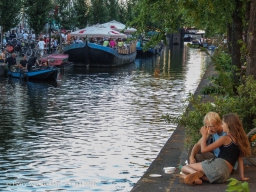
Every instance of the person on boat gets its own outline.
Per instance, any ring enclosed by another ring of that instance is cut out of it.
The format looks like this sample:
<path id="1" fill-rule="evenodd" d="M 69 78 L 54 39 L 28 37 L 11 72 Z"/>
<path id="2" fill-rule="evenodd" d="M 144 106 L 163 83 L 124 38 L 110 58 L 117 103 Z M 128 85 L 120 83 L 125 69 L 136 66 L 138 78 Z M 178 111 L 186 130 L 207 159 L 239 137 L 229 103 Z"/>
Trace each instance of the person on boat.
<path id="1" fill-rule="evenodd" d="M 95 43 L 95 41 L 93 37 L 92 38 L 91 37 L 89 42 L 91 43 Z"/>
<path id="2" fill-rule="evenodd" d="M 7 51 L 5 48 L 2 53 L 0 55 L 0 62 L 5 63 Z"/>
<path id="3" fill-rule="evenodd" d="M 139 39 L 136 43 L 136 47 L 141 47 L 141 43 Z"/>
<path id="4" fill-rule="evenodd" d="M 120 39 L 119 38 L 117 45 L 119 46 L 117 47 L 122 47 L 123 45 L 123 41 Z"/>
<path id="5" fill-rule="evenodd" d="M 67 44 L 70 44 L 71 42 L 71 37 L 70 33 L 72 32 L 68 31 L 67 34 Z"/>
<path id="6" fill-rule="evenodd" d="M 6 59 L 4 64 L 8 63 L 8 70 L 11 70 L 11 67 L 16 66 L 17 66 L 16 58 L 16 54 L 14 53 L 12 53 L 12 55 Z"/>
<path id="7" fill-rule="evenodd" d="M 39 65 L 37 66 L 41 66 L 39 64 L 39 60 L 38 62 L 37 57 L 31 57 L 28 59 L 27 70 L 30 71 L 32 70 L 32 66 Z"/>
<path id="8" fill-rule="evenodd" d="M 249 156 L 251 153 L 251 149 L 250 144 L 245 132 L 241 121 L 237 115 L 233 113 L 223 115 L 222 125 L 223 131 L 227 132 L 227 136 L 223 136 L 213 143 L 207 146 L 207 139 L 208 131 L 206 126 L 203 126 L 200 130 L 202 135 L 201 146 L 201 152 L 208 152 L 213 150 L 219 147 L 220 151 L 218 157 L 198 163 L 186 165 L 181 168 L 182 172 L 189 174 L 184 177 L 184 183 L 189 185 L 198 184 L 202 184 L 202 180 L 207 181 L 211 183 L 222 183 L 226 181 L 229 177 L 232 171 L 236 161 L 238 161 L 239 167 L 239 175 L 241 180 L 244 181 L 249 179 L 244 176 L 244 168 L 243 157 Z"/>
<path id="9" fill-rule="evenodd" d="M 103 46 L 108 47 L 109 46 L 109 42 L 108 39 L 104 39 Z"/>
<path id="10" fill-rule="evenodd" d="M 111 48 L 115 48 L 116 46 L 116 42 L 111 38 L 109 43 Z"/>
<path id="11" fill-rule="evenodd" d="M 27 71 L 28 63 L 27 58 L 25 54 L 22 54 L 23 58 L 22 59 L 18 65 L 19 68 L 24 71 Z"/>

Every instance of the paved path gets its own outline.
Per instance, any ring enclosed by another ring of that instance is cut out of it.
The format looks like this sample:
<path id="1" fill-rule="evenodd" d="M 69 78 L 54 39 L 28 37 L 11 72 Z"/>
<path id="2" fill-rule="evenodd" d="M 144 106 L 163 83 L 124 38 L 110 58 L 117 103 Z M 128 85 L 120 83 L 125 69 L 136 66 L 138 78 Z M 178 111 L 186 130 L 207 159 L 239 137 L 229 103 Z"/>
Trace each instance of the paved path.
<path id="1" fill-rule="evenodd" d="M 184 148 L 185 135 L 185 131 L 184 127 L 178 125 L 176 129 L 165 145 L 162 149 L 157 157 L 152 163 L 148 169 L 138 182 L 136 183 L 131 192 L 223 192 L 226 190 L 228 182 L 221 184 L 210 184 L 204 181 L 203 185 L 192 186 L 188 186 L 184 184 L 179 183 L 179 179 L 178 175 L 180 171 L 179 172 L 179 168 L 174 174 L 165 174 L 162 168 L 167 167 L 174 166 L 178 168 L 181 165 L 184 165 L 187 158 L 187 152 Z M 249 182 L 249 187 L 251 192 L 256 191 L 256 166 L 251 164 L 245 160 L 245 176 L 250 178 Z M 199 95 L 202 88 L 209 84 L 208 80 L 207 78 L 215 73 L 214 68 L 211 64 L 206 71 L 196 91 L 195 90 L 195 95 Z M 202 102 L 214 101 L 210 96 L 209 96 L 203 96 Z M 149 174 L 160 174 L 163 176 L 159 178 L 153 178 L 149 177 Z M 230 176 L 239 179 L 238 170 Z M 188 108 L 192 107 L 189 104 Z"/>

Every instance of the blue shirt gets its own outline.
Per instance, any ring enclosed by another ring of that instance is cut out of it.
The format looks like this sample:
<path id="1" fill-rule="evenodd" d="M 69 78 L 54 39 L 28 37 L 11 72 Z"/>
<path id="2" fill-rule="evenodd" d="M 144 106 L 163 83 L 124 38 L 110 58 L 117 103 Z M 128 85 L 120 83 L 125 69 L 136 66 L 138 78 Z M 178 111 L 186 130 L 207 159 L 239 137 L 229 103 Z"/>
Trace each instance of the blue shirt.
<path id="1" fill-rule="evenodd" d="M 220 138 L 221 137 L 227 135 L 226 132 L 223 132 L 220 134 L 217 133 L 213 134 L 213 142 L 214 142 Z M 215 156 L 218 157 L 220 150 L 221 149 L 217 148 L 213 150 Z"/>

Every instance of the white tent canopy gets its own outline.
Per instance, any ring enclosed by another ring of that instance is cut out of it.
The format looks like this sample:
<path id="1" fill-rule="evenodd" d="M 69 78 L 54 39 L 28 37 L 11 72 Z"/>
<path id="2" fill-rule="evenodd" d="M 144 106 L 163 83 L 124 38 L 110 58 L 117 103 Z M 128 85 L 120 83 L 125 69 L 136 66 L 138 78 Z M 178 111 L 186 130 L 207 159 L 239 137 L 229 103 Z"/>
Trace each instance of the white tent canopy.
<path id="1" fill-rule="evenodd" d="M 78 30 L 70 33 L 71 36 L 84 37 L 92 37 L 115 38 L 127 38 L 127 35 L 124 34 L 112 29 L 99 24 L 98 24 L 96 25 L 95 25 Z"/>
<path id="2" fill-rule="evenodd" d="M 125 33 L 130 33 L 135 32 L 138 30 L 134 28 L 125 28 L 127 27 L 123 24 L 117 21 L 114 20 L 106 23 L 103 23 L 102 25 L 117 31 L 122 31 L 123 29 Z"/>

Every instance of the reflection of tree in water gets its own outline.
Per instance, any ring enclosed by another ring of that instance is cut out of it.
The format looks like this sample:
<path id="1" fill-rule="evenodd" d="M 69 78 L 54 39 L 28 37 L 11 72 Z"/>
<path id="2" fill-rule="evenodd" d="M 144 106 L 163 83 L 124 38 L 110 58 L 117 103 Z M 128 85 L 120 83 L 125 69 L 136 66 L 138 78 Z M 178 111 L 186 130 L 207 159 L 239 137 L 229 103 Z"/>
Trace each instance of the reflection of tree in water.
<path id="1" fill-rule="evenodd" d="M 135 61 L 136 65 L 136 69 L 142 71 L 152 74 L 154 71 L 155 66 L 157 62 L 157 58 L 160 56 L 157 55 L 153 55 L 149 57 L 147 57 L 137 58 Z"/>
<path id="2" fill-rule="evenodd" d="M 180 45 L 173 45 L 169 48 L 170 47 L 165 47 L 162 51 L 160 55 L 154 55 L 150 57 L 137 58 L 135 61 L 137 70 L 147 72 L 154 75 L 154 77 L 159 77 L 162 70 L 164 76 L 170 76 L 170 73 L 176 72 L 182 72 L 183 68 L 183 58 L 182 60 L 183 54 L 183 49 L 184 47 Z M 173 74 L 176 75 L 175 73 Z"/>
<path id="3" fill-rule="evenodd" d="M 45 114 L 48 106 L 49 92 L 49 88 L 57 85 L 55 81 L 52 82 L 28 82 L 26 83 L 27 87 L 28 101 L 27 105 L 28 103 L 27 109 L 28 107 L 28 112 L 29 116 L 36 118 L 42 118 Z"/>

